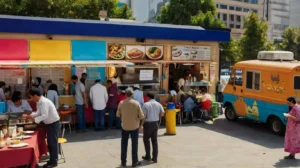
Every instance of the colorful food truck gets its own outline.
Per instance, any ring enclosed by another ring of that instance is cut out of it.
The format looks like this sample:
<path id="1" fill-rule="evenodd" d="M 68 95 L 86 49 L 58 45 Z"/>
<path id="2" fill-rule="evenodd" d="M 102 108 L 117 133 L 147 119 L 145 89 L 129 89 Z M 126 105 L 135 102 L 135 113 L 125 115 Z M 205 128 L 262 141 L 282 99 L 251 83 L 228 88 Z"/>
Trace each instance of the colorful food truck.
<path id="1" fill-rule="evenodd" d="M 300 62 L 294 60 L 294 54 L 290 52 L 280 51 L 263 51 L 259 52 L 257 60 L 243 61 L 234 65 L 230 79 L 223 92 L 224 97 L 223 102 L 225 109 L 225 115 L 228 121 L 236 121 L 239 117 L 243 117 L 249 119 L 265 123 L 268 123 L 271 129 L 275 134 L 282 135 L 285 131 L 285 125 L 287 121 L 283 114 L 289 111 L 289 108 L 287 102 L 287 98 L 291 96 L 295 97 L 300 95 Z"/>

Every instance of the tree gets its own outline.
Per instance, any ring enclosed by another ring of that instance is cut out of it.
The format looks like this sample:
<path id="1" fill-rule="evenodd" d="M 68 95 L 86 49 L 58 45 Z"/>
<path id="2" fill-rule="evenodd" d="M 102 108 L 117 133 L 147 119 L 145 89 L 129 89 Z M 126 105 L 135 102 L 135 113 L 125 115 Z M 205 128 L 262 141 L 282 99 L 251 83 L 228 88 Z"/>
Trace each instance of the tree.
<path id="1" fill-rule="evenodd" d="M 281 45 L 283 50 L 290 51 L 294 53 L 296 59 L 299 60 L 300 60 L 300 28 L 290 27 L 286 29 L 285 30 L 283 33 L 283 40 L 282 45 Z"/>
<path id="2" fill-rule="evenodd" d="M 119 18 L 128 19 L 132 18 L 132 10 L 127 6 L 118 7 L 118 0 L 0 0 L 0 14 L 16 15 L 29 16 L 34 16 L 56 18 L 63 18 L 86 19 L 92 19 L 96 20 L 99 19 L 98 14 L 99 10 L 107 10 L 108 14 L 108 17 L 113 18 Z"/>
<path id="3" fill-rule="evenodd" d="M 224 26 L 221 21 L 216 18 L 216 5 L 214 1 L 212 0 L 190 0 L 186 1 L 182 0 L 171 0 L 169 4 L 166 5 L 161 8 L 161 12 L 157 17 L 158 22 L 161 23 L 169 24 L 184 25 L 195 25 L 209 27 L 224 27 Z"/>
<path id="4" fill-rule="evenodd" d="M 232 36 L 230 42 L 226 42 L 220 43 L 220 52 L 221 58 L 220 56 L 221 67 L 224 67 L 232 65 L 239 61 L 240 61 L 241 57 L 241 53 L 239 43 L 239 41 L 234 39 Z"/>
<path id="5" fill-rule="evenodd" d="M 243 36 L 241 38 L 240 42 L 242 58 L 243 60 L 256 59 L 257 57 L 258 52 L 262 50 L 268 50 L 273 48 L 269 45 L 272 45 L 268 42 L 267 38 L 268 24 L 264 21 L 259 19 L 258 15 L 253 12 L 248 15 L 250 16 L 245 17 L 244 32 Z"/>

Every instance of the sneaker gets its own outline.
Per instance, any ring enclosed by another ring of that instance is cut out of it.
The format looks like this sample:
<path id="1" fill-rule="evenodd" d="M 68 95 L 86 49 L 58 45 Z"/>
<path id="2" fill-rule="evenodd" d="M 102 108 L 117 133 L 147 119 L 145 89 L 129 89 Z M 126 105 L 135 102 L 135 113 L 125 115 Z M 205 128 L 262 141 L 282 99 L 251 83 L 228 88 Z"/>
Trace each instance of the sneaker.
<path id="1" fill-rule="evenodd" d="M 141 165 L 141 162 L 138 161 L 138 162 L 132 164 L 132 167 L 136 167 Z"/>
<path id="2" fill-rule="evenodd" d="M 150 157 L 142 156 L 142 159 L 147 161 L 151 161 L 151 158 Z"/>
<path id="3" fill-rule="evenodd" d="M 48 163 L 44 165 L 43 164 L 43 168 L 50 168 L 57 167 L 58 166 L 57 162 L 56 164 L 52 163 Z"/>
<path id="4" fill-rule="evenodd" d="M 295 159 L 295 156 L 291 155 L 287 156 L 285 156 L 284 159 Z"/>

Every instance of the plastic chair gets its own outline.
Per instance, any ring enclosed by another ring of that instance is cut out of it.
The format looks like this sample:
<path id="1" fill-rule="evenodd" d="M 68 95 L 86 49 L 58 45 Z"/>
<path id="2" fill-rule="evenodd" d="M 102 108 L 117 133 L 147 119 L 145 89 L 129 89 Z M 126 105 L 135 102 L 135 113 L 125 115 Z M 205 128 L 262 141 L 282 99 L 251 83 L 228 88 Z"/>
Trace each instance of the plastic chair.
<path id="1" fill-rule="evenodd" d="M 67 142 L 67 139 L 64 138 L 64 134 L 65 130 L 63 128 L 62 137 L 63 138 L 58 138 L 59 152 L 60 150 L 61 158 L 59 158 L 64 160 L 64 164 L 66 161 L 63 151 L 62 144 Z"/>
<path id="2" fill-rule="evenodd" d="M 204 103 L 208 103 L 205 105 L 209 106 L 209 109 L 200 109 L 201 114 L 200 121 L 203 121 L 203 114 L 206 114 L 206 112 L 208 116 L 208 114 L 212 109 L 212 101 L 208 100 L 204 102 L 203 101 L 203 105 Z"/>
<path id="3" fill-rule="evenodd" d="M 61 122 L 63 129 L 63 133 L 65 129 L 65 125 L 68 125 L 69 127 L 70 135 L 72 132 L 71 125 L 73 121 L 72 112 L 71 110 L 66 110 L 68 111 L 60 111 L 61 121 Z"/>

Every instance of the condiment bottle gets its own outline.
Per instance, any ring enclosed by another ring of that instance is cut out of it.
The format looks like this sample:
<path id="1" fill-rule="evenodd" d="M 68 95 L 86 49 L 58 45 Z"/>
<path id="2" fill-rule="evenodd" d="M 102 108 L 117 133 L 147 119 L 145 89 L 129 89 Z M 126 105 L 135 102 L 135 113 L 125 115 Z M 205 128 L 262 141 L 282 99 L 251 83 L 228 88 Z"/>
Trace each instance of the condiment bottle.
<path id="1" fill-rule="evenodd" d="M 0 131 L 0 142 L 3 142 L 4 140 L 4 135 L 2 131 Z"/>
<path id="2" fill-rule="evenodd" d="M 13 129 L 12 138 L 13 140 L 16 139 L 17 135 L 16 129 Z"/>

